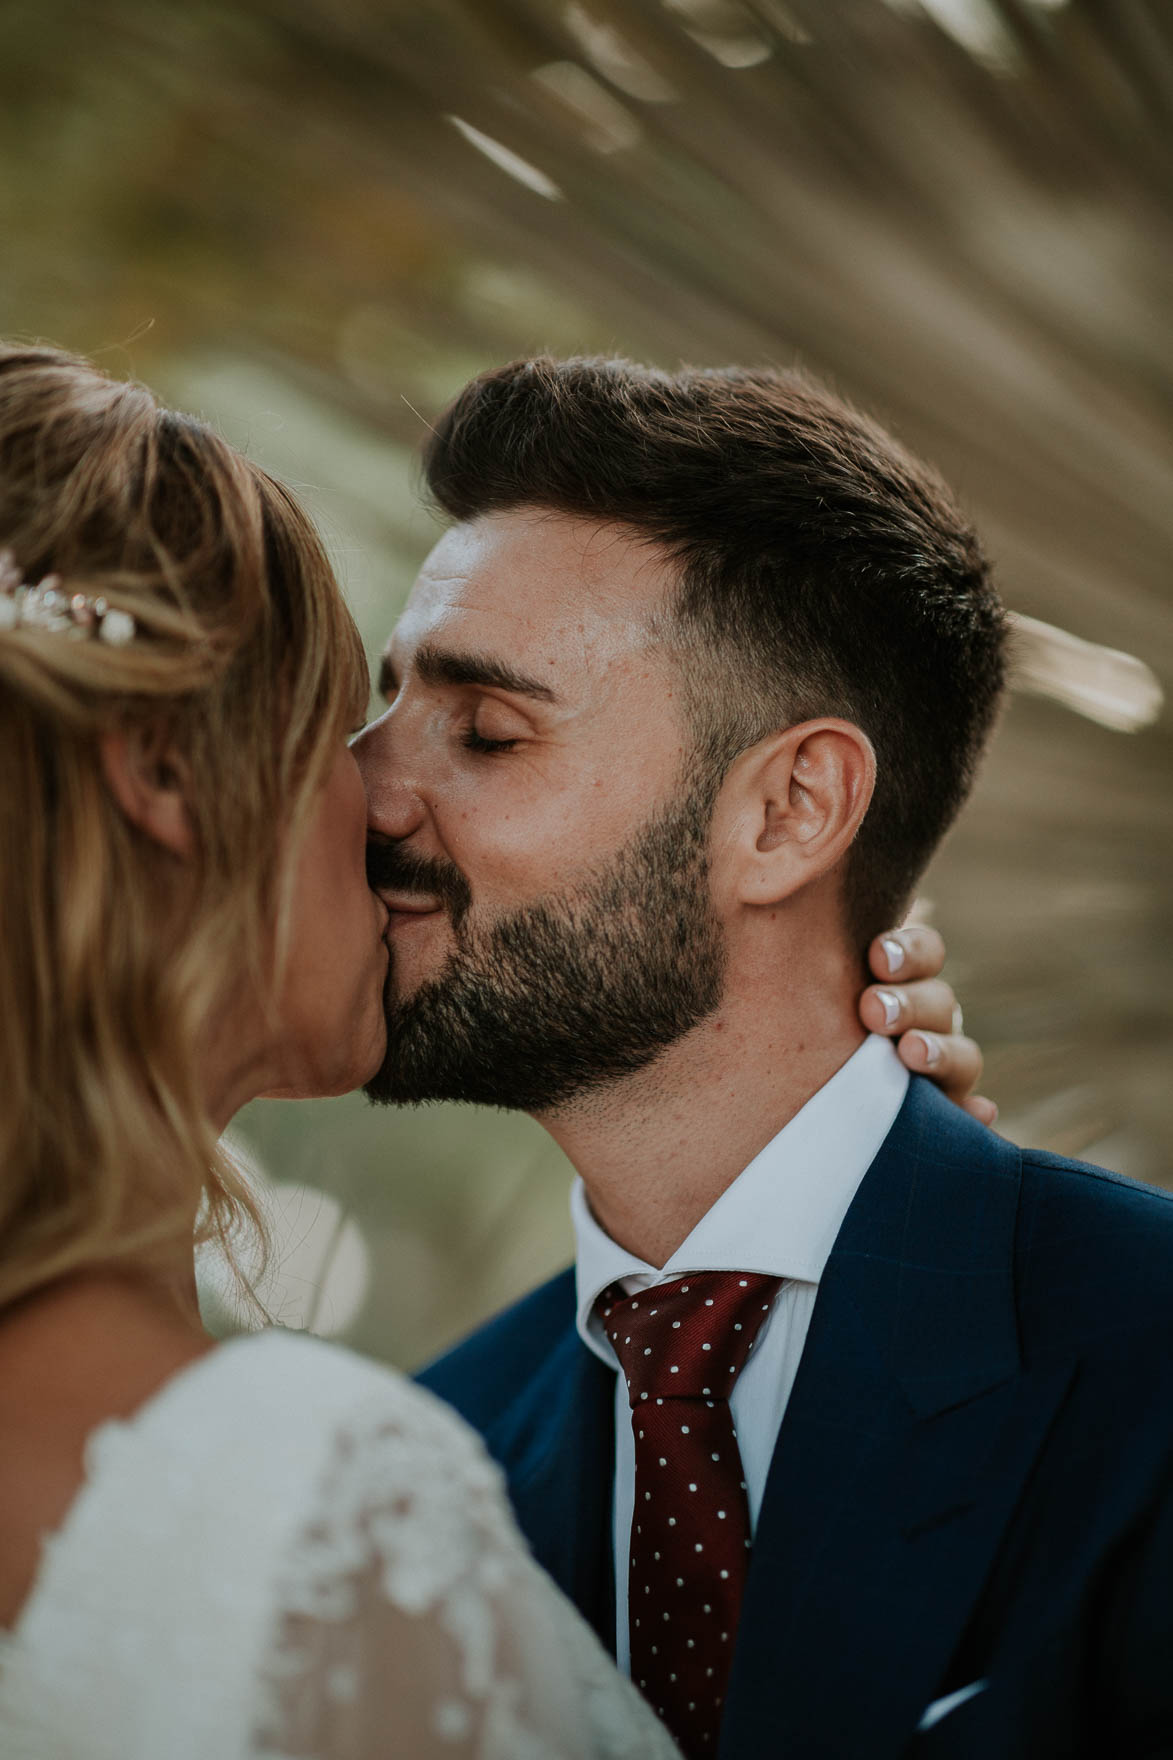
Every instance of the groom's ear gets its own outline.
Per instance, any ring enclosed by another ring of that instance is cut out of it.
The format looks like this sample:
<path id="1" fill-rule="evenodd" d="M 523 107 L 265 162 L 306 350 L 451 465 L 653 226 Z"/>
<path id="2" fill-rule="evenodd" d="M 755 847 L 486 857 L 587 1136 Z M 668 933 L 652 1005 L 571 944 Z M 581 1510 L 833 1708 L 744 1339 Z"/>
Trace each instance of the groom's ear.
<path id="1" fill-rule="evenodd" d="M 869 807 L 875 783 L 876 761 L 872 743 L 858 726 L 841 719 L 823 718 L 796 725 L 766 739 L 741 754 L 726 775 L 715 810 L 712 843 L 715 887 L 730 905 L 776 905 L 831 871 L 847 852 Z"/>

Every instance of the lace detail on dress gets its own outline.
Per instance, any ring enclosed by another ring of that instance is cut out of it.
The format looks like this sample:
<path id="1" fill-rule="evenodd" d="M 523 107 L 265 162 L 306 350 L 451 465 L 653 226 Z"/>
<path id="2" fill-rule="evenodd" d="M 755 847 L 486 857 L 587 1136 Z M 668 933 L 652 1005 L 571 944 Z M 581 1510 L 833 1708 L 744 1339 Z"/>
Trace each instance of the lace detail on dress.
<path id="1" fill-rule="evenodd" d="M 677 1750 L 629 1683 L 620 1678 L 590 1631 L 530 1558 L 508 1512 L 501 1475 L 470 1431 L 432 1397 L 404 1384 L 400 1412 L 387 1411 L 342 1427 L 312 1515 L 281 1570 L 275 1594 L 280 1624 L 263 1675 L 263 1711 L 255 1737 L 259 1760 L 559 1760 L 670 1760 Z"/>
<path id="2" fill-rule="evenodd" d="M 36 1583 L 16 1628 L 0 1645 L 0 1753 L 4 1760 L 610 1760 L 671 1760 L 676 1751 L 643 1702 L 612 1667 L 589 1630 L 534 1564 L 512 1522 L 497 1473 L 474 1434 L 446 1408 L 403 1378 L 312 1338 L 276 1332 L 232 1341 L 173 1379 L 135 1418 L 101 1426 L 87 1451 L 87 1480 L 60 1530 L 48 1540 Z"/>

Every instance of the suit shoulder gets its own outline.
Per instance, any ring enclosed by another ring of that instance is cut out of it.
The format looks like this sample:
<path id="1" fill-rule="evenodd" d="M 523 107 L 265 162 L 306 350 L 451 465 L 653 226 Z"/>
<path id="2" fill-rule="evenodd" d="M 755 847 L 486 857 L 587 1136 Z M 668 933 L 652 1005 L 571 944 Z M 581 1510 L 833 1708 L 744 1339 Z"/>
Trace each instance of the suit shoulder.
<path id="1" fill-rule="evenodd" d="M 1040 1150 L 1027 1148 L 1020 1151 L 1024 1187 L 1042 1200 L 1104 1217 L 1132 1218 L 1143 1226 L 1169 1232 L 1173 1239 L 1173 1191 L 1146 1183 L 1099 1166 Z"/>
<path id="2" fill-rule="evenodd" d="M 564 1346 L 568 1337 L 577 1340 L 575 1328 L 576 1296 L 575 1274 L 572 1266 L 501 1312 L 420 1371 L 415 1379 L 458 1409 L 474 1425 L 483 1429 L 526 1381 L 543 1367 L 554 1350 Z"/>
<path id="3" fill-rule="evenodd" d="M 1019 1265 L 1024 1285 L 1044 1287 L 1057 1304 L 1103 1314 L 1110 1311 L 1122 1325 L 1173 1325 L 1173 1194 L 1100 1167 L 1041 1151 L 1022 1151 L 1022 1201 L 1019 1236 Z"/>

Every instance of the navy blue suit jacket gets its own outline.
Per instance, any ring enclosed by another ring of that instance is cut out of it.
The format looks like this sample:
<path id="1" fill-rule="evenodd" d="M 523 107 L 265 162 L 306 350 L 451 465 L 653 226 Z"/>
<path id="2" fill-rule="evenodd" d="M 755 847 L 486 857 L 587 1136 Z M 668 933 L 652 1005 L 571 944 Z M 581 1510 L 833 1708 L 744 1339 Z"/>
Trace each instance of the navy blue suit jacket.
<path id="1" fill-rule="evenodd" d="M 721 1760 L 981 1756 L 983 1760 L 1173 1755 L 1173 1198 L 1103 1171 L 1009 1145 L 917 1081 L 854 1200 L 824 1272 L 801 1365 L 770 1469 L 752 1557 L 721 1740 Z M 518 1519 L 538 1558 L 613 1648 L 613 1376 L 576 1336 L 574 1274 L 568 1271 L 510 1309 L 427 1370 L 421 1379 L 475 1425 L 506 1472 Z M 987 1685 L 926 1732 L 916 1730 L 927 1703 L 979 1680 Z"/>

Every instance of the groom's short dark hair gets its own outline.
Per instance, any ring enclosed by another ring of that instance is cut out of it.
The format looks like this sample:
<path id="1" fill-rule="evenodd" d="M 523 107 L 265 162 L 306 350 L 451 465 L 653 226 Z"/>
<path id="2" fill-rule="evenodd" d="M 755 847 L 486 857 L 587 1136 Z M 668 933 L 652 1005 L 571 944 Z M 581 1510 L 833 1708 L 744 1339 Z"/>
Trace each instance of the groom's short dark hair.
<path id="1" fill-rule="evenodd" d="M 942 481 L 873 422 L 803 374 L 762 369 L 683 370 L 670 374 L 621 360 L 536 358 L 486 372 L 469 383 L 438 422 L 424 452 L 428 486 L 439 507 L 459 520 L 530 505 L 631 527 L 662 547 L 680 566 L 680 586 L 668 619 L 681 650 L 687 702 L 701 762 L 717 780 L 738 753 L 780 728 L 826 714 L 846 718 L 866 731 L 877 753 L 875 797 L 845 866 L 845 903 L 850 932 L 858 947 L 902 914 L 921 871 L 967 795 L 1005 677 L 1005 619 L 980 544 Z"/>

